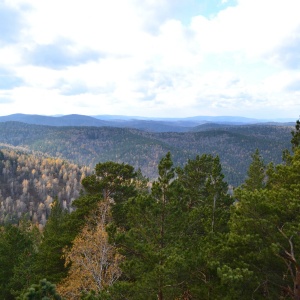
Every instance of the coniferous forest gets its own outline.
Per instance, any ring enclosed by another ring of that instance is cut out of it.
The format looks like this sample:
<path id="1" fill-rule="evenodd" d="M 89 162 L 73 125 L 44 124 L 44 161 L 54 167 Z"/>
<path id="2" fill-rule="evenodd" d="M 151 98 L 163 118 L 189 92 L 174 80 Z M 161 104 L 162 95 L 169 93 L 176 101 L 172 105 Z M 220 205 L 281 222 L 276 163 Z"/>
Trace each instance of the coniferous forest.
<path id="1" fill-rule="evenodd" d="M 37 153 L 42 153 L 48 156 L 67 160 L 75 164 L 88 166 L 90 169 L 94 169 L 95 165 L 100 162 L 112 161 L 130 164 L 136 169 L 140 168 L 143 174 L 151 180 L 156 179 L 158 175 L 158 162 L 168 152 L 172 152 L 172 159 L 175 165 L 183 167 L 188 159 L 194 159 L 197 155 L 210 154 L 219 156 L 225 178 L 230 185 L 238 186 L 244 181 L 251 158 L 251 154 L 258 148 L 266 163 L 272 162 L 278 165 L 281 161 L 283 149 L 290 149 L 290 133 L 293 127 L 288 124 L 279 124 L 275 125 L 265 124 L 232 125 L 220 124 L 205 124 L 192 128 L 192 131 L 184 132 L 152 132 L 130 128 L 75 126 L 49 126 L 29 124 L 18 122 L 0 122 L 0 145 L 9 145 L 21 150 L 30 151 Z"/>
<path id="2" fill-rule="evenodd" d="M 142 171 L 127 163 L 107 161 L 97 163 L 93 170 L 56 158 L 50 159 L 43 155 L 32 155 L 13 148 L 2 149 L 0 153 L 1 182 L 0 233 L 0 299 L 72 299 L 107 300 L 130 299 L 134 300 L 205 299 L 215 300 L 220 299 L 300 299 L 300 171 L 300 120 L 290 135 L 291 147 L 283 152 L 281 163 L 270 162 L 266 164 L 259 148 L 251 152 L 246 178 L 230 193 L 219 155 L 208 153 L 199 154 L 181 164 L 175 164 L 172 151 L 167 151 L 158 163 L 156 180 L 149 180 Z"/>

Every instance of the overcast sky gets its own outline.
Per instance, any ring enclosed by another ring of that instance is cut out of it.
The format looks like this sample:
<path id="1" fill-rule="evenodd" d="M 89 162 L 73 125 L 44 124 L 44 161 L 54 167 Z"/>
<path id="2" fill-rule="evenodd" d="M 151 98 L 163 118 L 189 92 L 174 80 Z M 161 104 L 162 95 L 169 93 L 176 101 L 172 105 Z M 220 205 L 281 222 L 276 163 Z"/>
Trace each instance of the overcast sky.
<path id="1" fill-rule="evenodd" d="M 298 118 L 300 113 L 300 1 L 295 0 L 12 0 L 0 0 L 0 115 L 18 113 L 52 115 L 59 114 L 73 114 L 98 115 L 102 114 L 159 117 L 182 117 L 202 115 L 221 116 L 241 116 L 259 118 Z"/>

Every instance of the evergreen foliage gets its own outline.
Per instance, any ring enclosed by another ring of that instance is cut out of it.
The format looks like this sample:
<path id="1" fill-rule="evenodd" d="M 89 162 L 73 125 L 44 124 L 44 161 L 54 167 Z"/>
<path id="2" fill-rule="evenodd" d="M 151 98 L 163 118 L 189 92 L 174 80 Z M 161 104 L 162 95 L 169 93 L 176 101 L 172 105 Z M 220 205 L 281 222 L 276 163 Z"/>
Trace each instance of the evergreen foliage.
<path id="1" fill-rule="evenodd" d="M 224 174 L 227 182 L 232 185 L 237 186 L 243 182 L 251 159 L 250 155 L 258 148 L 266 164 L 272 161 L 276 164 L 280 163 L 282 150 L 291 148 L 289 136 L 292 126 L 253 125 L 233 126 L 223 125 L 217 129 L 208 127 L 198 132 L 173 132 L 151 133 L 130 128 L 90 127 L 57 127 L 32 125 L 15 122 L 0 123 L 0 143 L 7 144 L 45 153 L 50 156 L 62 158 L 77 164 L 88 166 L 92 169 L 99 162 L 113 161 L 118 163 L 124 162 L 142 170 L 143 174 L 154 180 L 158 175 L 157 168 L 159 161 L 168 151 L 172 151 L 172 158 L 176 166 L 184 166 L 188 158 L 193 158 L 197 155 L 209 154 L 220 157 Z"/>
<path id="2" fill-rule="evenodd" d="M 45 277 L 53 283 L 57 283 L 67 275 L 68 269 L 65 265 L 65 260 L 63 257 L 63 249 L 68 246 L 70 246 L 72 241 L 74 237 L 68 230 L 67 223 L 66 224 L 67 217 L 67 213 L 61 206 L 58 200 L 56 199 L 53 204 L 50 216 L 48 221 L 46 224 L 39 247 L 34 264 L 34 270 L 35 282 L 39 281 Z"/>
<path id="3" fill-rule="evenodd" d="M 19 291 L 27 287 L 31 284 L 33 275 L 33 263 L 36 253 L 39 240 L 39 233 L 34 226 L 33 228 L 30 223 L 25 220 L 20 221 L 19 226 L 14 226 L 10 224 L 4 227 L 0 228 L 0 299 L 15 299 L 15 297 Z"/>
<path id="4" fill-rule="evenodd" d="M 243 299 L 288 299 L 299 299 L 300 295 L 300 277 L 298 261 L 300 250 L 299 228 L 300 221 L 299 217 L 300 205 L 299 197 L 300 187 L 300 175 L 299 170 L 300 150 L 295 148 L 289 163 L 276 166 L 269 173 L 268 183 L 265 189 L 257 189 L 253 190 L 241 189 L 237 190 L 238 201 L 232 209 L 230 224 L 230 232 L 228 240 L 228 250 L 230 254 L 228 263 L 218 270 L 223 281 L 232 291 L 233 299 L 240 299 L 243 294 Z"/>
<path id="5" fill-rule="evenodd" d="M 170 152 L 159 162 L 159 178 L 153 183 L 150 195 L 142 195 L 129 199 L 125 209 L 128 221 L 127 230 L 122 229 L 113 236 L 121 252 L 125 257 L 121 267 L 124 273 L 125 280 L 119 282 L 116 286 L 119 290 L 119 297 L 123 296 L 132 299 L 179 299 L 185 297 L 191 297 L 204 299 L 210 292 L 212 296 L 212 285 L 218 281 L 216 272 L 213 272 L 211 266 L 218 260 L 216 242 L 221 240 L 222 232 L 226 232 L 226 225 L 229 215 L 230 198 L 226 195 L 227 185 L 223 180 L 218 157 L 204 156 L 189 161 L 185 169 L 177 169 L 178 177 L 176 175 Z M 205 277 L 209 278 L 199 289 L 199 281 Z M 193 187 L 189 186 L 193 176 Z M 195 186 L 200 188 L 195 192 Z"/>
<path id="6" fill-rule="evenodd" d="M 295 148 L 300 146 L 300 120 L 297 120 L 296 123 L 295 128 L 296 129 L 291 132 L 292 133 L 292 137 L 291 141 L 293 148 Z"/>
<path id="7" fill-rule="evenodd" d="M 188 159 L 185 165 L 175 167 L 171 153 L 167 153 L 159 162 L 156 181 L 150 182 L 138 171 L 128 164 L 109 161 L 97 164 L 93 174 L 81 177 L 83 189 L 78 198 L 72 202 L 74 209 L 65 209 L 62 202 L 57 199 L 50 203 L 51 212 L 45 227 L 31 225 L 28 216 L 21 221 L 0 227 L 0 298 L 5 300 L 16 299 L 61 299 L 64 295 L 68 299 L 111 300 L 138 299 L 160 300 L 187 299 L 221 300 L 300 299 L 300 213 L 300 175 L 299 120 L 292 135 L 292 153 L 285 152 L 285 161 L 280 165 L 271 164 L 266 167 L 258 149 L 251 155 L 252 161 L 249 166 L 246 181 L 234 191 L 234 198 L 228 194 L 228 186 L 224 179 L 220 157 L 209 154 L 198 155 L 193 159 Z M 14 202 L 8 198 L 7 205 L 1 204 L 2 212 L 6 213 Z M 5 170 L 14 170 L 16 158 L 5 164 Z M 7 159 L 7 151 L 0 153 L 0 164 Z"/>
<path id="8" fill-rule="evenodd" d="M 252 161 L 250 165 L 247 173 L 247 177 L 243 185 L 242 184 L 242 188 L 248 190 L 253 191 L 256 189 L 261 189 L 265 186 L 266 172 L 266 167 L 260 154 L 258 149 L 256 149 L 255 153 L 251 155 L 252 159 Z"/>
<path id="9" fill-rule="evenodd" d="M 41 280 L 40 280 L 39 284 L 35 284 L 31 285 L 31 287 L 19 297 L 18 296 L 18 300 L 60 300 L 62 299 L 58 293 L 57 294 L 55 285 L 45 279 Z"/>

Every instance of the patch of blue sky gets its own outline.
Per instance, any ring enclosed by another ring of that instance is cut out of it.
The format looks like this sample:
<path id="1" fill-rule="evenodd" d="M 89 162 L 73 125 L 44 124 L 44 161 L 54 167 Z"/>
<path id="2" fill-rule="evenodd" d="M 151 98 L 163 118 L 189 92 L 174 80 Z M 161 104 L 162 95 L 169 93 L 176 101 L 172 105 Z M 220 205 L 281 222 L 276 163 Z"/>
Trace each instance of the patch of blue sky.
<path id="1" fill-rule="evenodd" d="M 237 1 L 235 0 L 195 0 L 199 5 L 201 11 L 200 12 L 201 15 L 207 18 L 210 18 L 215 16 L 221 11 L 229 7 L 232 7 L 237 5 Z"/>
<path id="2" fill-rule="evenodd" d="M 9 104 L 14 102 L 12 99 L 8 97 L 4 97 L 0 96 L 0 104 Z"/>
<path id="3" fill-rule="evenodd" d="M 213 17 L 215 16 L 221 11 L 229 7 L 232 7 L 237 5 L 237 0 L 190 0 L 188 5 L 183 5 L 178 7 L 178 12 L 177 10 L 174 14 L 175 17 L 179 18 L 184 25 L 188 25 L 190 22 L 192 17 L 200 15 L 203 16 L 208 19 Z"/>
<path id="4" fill-rule="evenodd" d="M 22 28 L 22 24 L 21 17 L 18 11 L 15 10 L 7 6 L 3 3 L 0 0 L 0 46 L 2 41 L 2 43 L 12 43 L 16 41 Z"/>
<path id="5" fill-rule="evenodd" d="M 60 40 L 52 44 L 36 46 L 32 51 L 25 54 L 25 58 L 31 63 L 39 66 L 46 67 L 54 69 L 61 69 L 65 68 L 69 66 L 74 66 L 94 60 L 94 61 L 99 59 L 101 55 L 95 51 L 89 50 L 85 50 L 78 53 L 72 53 L 69 48 L 72 44 L 68 41 L 64 40 Z"/>
<path id="6" fill-rule="evenodd" d="M 0 90 L 7 90 L 12 89 L 19 86 L 23 84 L 23 80 L 9 71 L 5 69 L 0 68 Z"/>

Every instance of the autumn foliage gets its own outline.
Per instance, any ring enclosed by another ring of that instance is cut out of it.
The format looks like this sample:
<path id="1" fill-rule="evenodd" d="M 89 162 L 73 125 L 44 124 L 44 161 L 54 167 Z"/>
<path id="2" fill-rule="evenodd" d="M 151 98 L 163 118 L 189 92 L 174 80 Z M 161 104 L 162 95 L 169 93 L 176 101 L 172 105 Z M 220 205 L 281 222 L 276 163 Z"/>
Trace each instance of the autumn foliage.
<path id="1" fill-rule="evenodd" d="M 233 190 L 229 189 L 224 177 L 220 158 L 211 154 L 198 155 L 181 166 L 175 166 L 170 152 L 161 158 L 158 167 L 158 178 L 150 181 L 128 164 L 110 161 L 97 164 L 93 173 L 87 174 L 86 170 L 71 166 L 67 169 L 66 164 L 59 160 L 39 159 L 39 168 L 30 169 L 31 156 L 18 158 L 18 153 L 7 151 L 0 152 L 2 174 L 11 183 L 3 189 L 0 212 L 4 225 L 0 231 L 0 296 L 4 299 L 44 299 L 45 293 L 50 299 L 119 300 L 181 300 L 202 299 L 207 300 L 300 299 L 300 198 L 300 174 L 299 121 L 293 134 L 291 152 L 285 150 L 283 163 L 265 165 L 258 148 L 251 156 L 252 160 L 244 183 Z M 70 188 L 62 187 L 59 196 L 52 199 L 51 186 L 61 186 L 64 181 Z M 77 195 L 76 199 L 72 199 L 76 192 L 75 186 L 79 185 L 75 170 L 80 171 L 82 189 Z M 9 190 L 20 198 L 16 201 L 3 195 Z M 31 211 L 29 218 L 21 212 L 27 203 Z M 17 175 L 19 185 L 8 176 L 11 172 Z M 34 195 L 39 196 L 45 201 L 33 201 Z M 20 213 L 19 218 L 12 219 L 15 210 Z M 34 177 L 37 171 L 42 174 L 41 180 Z M 21 167 L 28 172 L 24 176 L 20 171 Z M 48 217 L 43 225 L 43 215 Z"/>
<path id="2" fill-rule="evenodd" d="M 91 291 L 99 292 L 105 290 L 115 282 L 121 275 L 120 263 L 123 259 L 121 255 L 117 253 L 115 246 L 108 241 L 108 235 L 106 231 L 106 226 L 111 220 L 110 202 L 108 201 L 99 202 L 97 209 L 87 218 L 85 226 L 75 239 L 71 249 L 67 248 L 64 249 L 64 255 L 66 259 L 66 265 L 71 264 L 68 276 L 58 287 L 58 291 L 67 299 L 80 299 L 81 293 L 87 293 Z"/>

